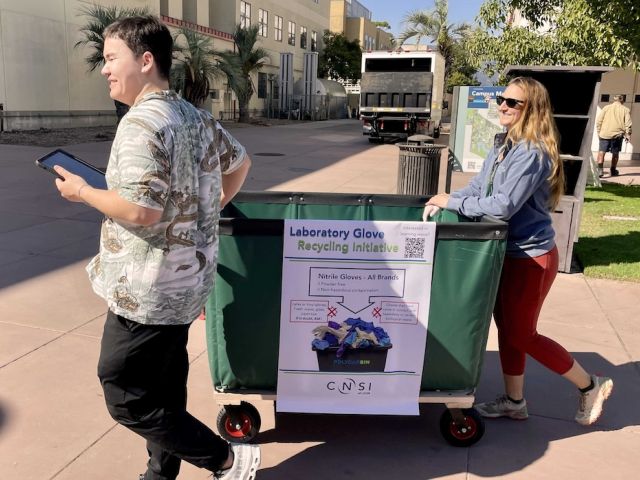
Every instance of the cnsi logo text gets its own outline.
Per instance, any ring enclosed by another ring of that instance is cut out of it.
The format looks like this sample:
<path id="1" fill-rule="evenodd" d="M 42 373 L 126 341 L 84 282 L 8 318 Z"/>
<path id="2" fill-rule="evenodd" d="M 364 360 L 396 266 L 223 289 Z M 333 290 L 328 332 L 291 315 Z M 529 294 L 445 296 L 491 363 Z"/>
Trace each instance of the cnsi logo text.
<path id="1" fill-rule="evenodd" d="M 326 386 L 329 391 L 334 391 L 344 395 L 356 394 L 357 395 L 370 395 L 372 392 L 372 382 L 363 381 L 357 382 L 351 378 L 346 378 L 338 380 L 329 381 Z"/>

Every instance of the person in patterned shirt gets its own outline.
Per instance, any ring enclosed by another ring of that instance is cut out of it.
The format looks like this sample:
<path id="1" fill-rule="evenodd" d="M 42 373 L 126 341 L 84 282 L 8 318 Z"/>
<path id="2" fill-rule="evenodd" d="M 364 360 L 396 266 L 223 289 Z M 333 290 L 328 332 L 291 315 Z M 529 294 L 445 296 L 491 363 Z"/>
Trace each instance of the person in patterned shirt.
<path id="1" fill-rule="evenodd" d="M 106 300 L 108 309 L 102 340 L 98 371 L 108 410 L 114 419 L 146 439 L 149 458 L 146 473 L 139 478 L 147 480 L 171 480 L 177 477 L 182 459 L 224 478 L 253 479 L 261 458 L 257 446 L 228 444 L 186 411 L 186 384 L 188 372 L 187 340 L 189 325 L 196 319 L 213 287 L 217 256 L 219 211 L 241 188 L 251 164 L 245 149 L 206 112 L 197 109 L 170 90 L 168 81 L 172 58 L 172 38 L 167 28 L 154 16 L 124 18 L 114 23 L 104 31 L 104 67 L 101 72 L 107 79 L 111 97 L 132 107 L 119 124 L 113 143 L 106 173 L 108 190 L 94 189 L 82 179 L 59 167 L 54 167 L 64 180 L 55 180 L 62 197 L 75 202 L 85 202 L 105 215 L 101 233 L 100 250 L 87 269 L 94 291 Z"/>

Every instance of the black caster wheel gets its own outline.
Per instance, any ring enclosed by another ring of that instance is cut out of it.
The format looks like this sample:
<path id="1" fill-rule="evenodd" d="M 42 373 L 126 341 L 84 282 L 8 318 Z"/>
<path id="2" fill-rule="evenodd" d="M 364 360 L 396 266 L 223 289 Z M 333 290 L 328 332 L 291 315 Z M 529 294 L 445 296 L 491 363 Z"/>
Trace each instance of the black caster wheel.
<path id="1" fill-rule="evenodd" d="M 483 437 L 485 429 L 484 421 L 480 414 L 473 408 L 458 410 L 455 415 L 448 409 L 444 411 L 440 419 L 440 430 L 442 435 L 449 444 L 459 447 L 467 447 L 473 445 Z"/>
<path id="2" fill-rule="evenodd" d="M 219 412 L 216 423 L 219 434 L 225 439 L 230 442 L 241 443 L 249 443 L 256 437 L 259 432 L 261 424 L 261 419 L 258 411 L 252 404 L 242 401 L 240 405 L 225 405 L 223 409 Z"/>

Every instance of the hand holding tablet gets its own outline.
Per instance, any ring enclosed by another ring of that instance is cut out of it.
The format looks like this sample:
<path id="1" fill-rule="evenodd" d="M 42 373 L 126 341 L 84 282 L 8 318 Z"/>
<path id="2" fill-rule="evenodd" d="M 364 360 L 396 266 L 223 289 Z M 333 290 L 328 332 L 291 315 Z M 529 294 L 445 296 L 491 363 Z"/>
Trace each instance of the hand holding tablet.
<path id="1" fill-rule="evenodd" d="M 87 184 L 95 188 L 102 189 L 107 189 L 107 186 L 104 172 L 93 166 L 81 160 L 69 153 L 61 149 L 57 149 L 36 160 L 36 165 L 48 171 L 56 176 L 61 180 L 65 180 L 61 174 L 55 171 L 54 166 L 60 166 L 65 170 L 84 179 Z"/>

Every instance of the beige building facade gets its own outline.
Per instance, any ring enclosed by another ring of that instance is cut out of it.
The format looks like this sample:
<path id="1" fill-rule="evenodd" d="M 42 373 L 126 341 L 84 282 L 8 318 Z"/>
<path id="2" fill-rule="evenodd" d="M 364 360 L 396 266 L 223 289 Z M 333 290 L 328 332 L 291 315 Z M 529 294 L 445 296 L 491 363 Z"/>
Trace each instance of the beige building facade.
<path id="1" fill-rule="evenodd" d="M 89 2 L 74 0 L 0 0 L 0 102 L 3 110 L 2 129 L 28 129 L 41 127 L 113 124 L 115 117 L 113 101 L 109 97 L 106 83 L 97 70 L 89 74 L 85 59 L 89 50 L 73 47 L 81 37 L 79 30 L 85 19 L 80 14 L 81 8 L 88 6 Z M 125 1 L 111 0 L 110 5 L 148 6 L 152 12 L 159 12 L 159 2 L 129 0 Z"/>
<path id="2" fill-rule="evenodd" d="M 236 25 L 260 25 L 258 45 L 267 51 L 269 58 L 260 73 L 253 78 L 256 91 L 248 108 L 254 116 L 264 114 L 268 101 L 277 95 L 281 53 L 291 53 L 294 83 L 302 78 L 305 52 L 321 52 L 323 32 L 329 29 L 335 0 L 163 0 L 0 0 L 0 130 L 11 130 L 106 125 L 115 123 L 115 109 L 105 82 L 98 69 L 89 73 L 85 58 L 90 52 L 89 47 L 74 47 L 83 37 L 80 30 L 88 19 L 81 14 L 82 9 L 94 4 L 122 7 L 147 7 L 151 13 L 157 14 L 172 29 L 185 26 L 209 37 L 215 50 L 234 50 L 232 35 Z M 371 13 L 355 0 L 342 0 L 343 7 L 342 30 L 373 48 L 385 48 L 390 35 L 371 24 Z M 210 101 L 203 106 L 219 118 L 228 118 L 237 114 L 238 103 L 223 76 L 213 82 Z"/>
<path id="3" fill-rule="evenodd" d="M 364 51 L 387 50 L 393 48 L 393 36 L 374 24 L 372 18 L 372 12 L 365 6 L 356 0 L 330 0 L 330 21 L 329 30 L 335 33 L 343 33 L 349 41 L 358 40 Z"/>
<path id="4" fill-rule="evenodd" d="M 289 0 L 285 2 L 280 0 L 210 0 L 209 21 L 211 28 L 232 33 L 237 25 L 259 25 L 258 46 L 266 50 L 269 57 L 261 70 L 253 79 L 255 91 L 249 106 L 252 115 L 263 115 L 273 98 L 279 94 L 277 82 L 280 69 L 280 54 L 285 53 L 292 53 L 293 79 L 294 83 L 303 77 L 304 53 L 321 52 L 323 31 L 329 28 L 329 0 Z M 220 81 L 217 86 L 220 90 L 218 97 L 223 105 L 213 105 L 214 114 L 219 118 L 218 107 L 222 110 L 222 118 L 229 118 L 237 113 L 237 101 L 226 85 L 226 81 Z"/>

